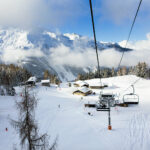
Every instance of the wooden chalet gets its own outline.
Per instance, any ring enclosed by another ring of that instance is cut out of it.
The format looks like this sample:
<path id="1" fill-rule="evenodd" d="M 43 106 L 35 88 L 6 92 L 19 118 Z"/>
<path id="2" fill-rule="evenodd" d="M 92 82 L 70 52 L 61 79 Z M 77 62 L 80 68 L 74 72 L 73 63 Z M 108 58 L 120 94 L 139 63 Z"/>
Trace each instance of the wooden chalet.
<path id="1" fill-rule="evenodd" d="M 89 88 L 94 89 L 102 89 L 106 87 L 108 87 L 108 85 L 104 83 L 101 84 L 100 82 L 94 82 L 96 83 L 91 82 L 90 84 L 89 82 Z"/>
<path id="2" fill-rule="evenodd" d="M 28 79 L 29 80 L 25 82 L 25 85 L 30 86 L 35 86 L 36 82 L 36 80 L 37 80 L 35 76 L 31 77 Z"/>
<path id="3" fill-rule="evenodd" d="M 73 95 L 77 95 L 86 96 L 92 94 L 92 90 L 89 89 L 85 87 L 82 87 L 78 89 L 73 92 Z"/>
<path id="4" fill-rule="evenodd" d="M 92 89 L 103 89 L 105 87 L 103 86 L 99 86 L 93 85 L 89 87 Z"/>
<path id="5" fill-rule="evenodd" d="M 41 80 L 42 87 L 43 86 L 51 87 L 50 86 L 50 80 L 48 79 L 46 80 Z"/>
<path id="6" fill-rule="evenodd" d="M 74 83 L 75 88 L 76 87 L 87 87 L 88 89 L 89 85 L 89 84 L 83 81 L 80 80 Z"/>

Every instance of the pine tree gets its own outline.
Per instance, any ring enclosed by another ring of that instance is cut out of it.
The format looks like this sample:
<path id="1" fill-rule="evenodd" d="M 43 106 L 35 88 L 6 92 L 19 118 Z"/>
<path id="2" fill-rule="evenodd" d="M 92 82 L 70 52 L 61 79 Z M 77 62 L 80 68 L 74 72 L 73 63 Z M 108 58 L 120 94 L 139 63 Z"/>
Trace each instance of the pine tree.
<path id="1" fill-rule="evenodd" d="M 142 64 L 141 62 L 141 77 L 146 78 L 148 77 L 148 70 L 147 65 L 144 61 Z"/>
<path id="2" fill-rule="evenodd" d="M 115 69 L 113 67 L 111 71 L 112 76 L 113 78 L 116 74 L 115 73 Z"/>
<path id="3" fill-rule="evenodd" d="M 139 62 L 136 67 L 136 75 L 140 77 L 141 75 L 141 63 Z"/>
<path id="4" fill-rule="evenodd" d="M 127 75 L 127 69 L 128 68 L 124 67 L 121 69 L 122 75 Z"/>
<path id="5" fill-rule="evenodd" d="M 122 75 L 121 71 L 121 67 L 117 72 L 117 76 L 121 76 Z"/>
<path id="6" fill-rule="evenodd" d="M 77 80 L 81 80 L 81 76 L 83 75 L 79 74 L 78 73 Z"/>
<path id="7" fill-rule="evenodd" d="M 48 70 L 45 70 L 44 73 L 44 79 L 49 79 L 50 78 L 50 74 Z"/>
<path id="8" fill-rule="evenodd" d="M 39 136 L 38 131 L 38 127 L 35 121 L 34 112 L 35 108 L 37 104 L 37 100 L 34 95 L 30 95 L 28 90 L 25 86 L 25 88 L 23 92 L 23 96 L 21 101 L 16 103 L 17 107 L 19 110 L 19 115 L 20 113 L 19 120 L 17 121 L 12 120 L 12 124 L 17 131 L 19 131 L 20 138 L 21 142 L 20 143 L 22 147 L 23 150 L 24 146 L 28 150 L 54 150 L 56 145 L 56 140 L 51 148 L 50 146 L 49 148 L 48 138 L 47 134 L 42 134 L 44 135 Z"/>
<path id="9" fill-rule="evenodd" d="M 136 67 L 135 66 L 135 71 L 137 76 L 145 78 L 148 77 L 148 67 L 146 63 L 144 62 L 140 63 L 140 61 Z"/>

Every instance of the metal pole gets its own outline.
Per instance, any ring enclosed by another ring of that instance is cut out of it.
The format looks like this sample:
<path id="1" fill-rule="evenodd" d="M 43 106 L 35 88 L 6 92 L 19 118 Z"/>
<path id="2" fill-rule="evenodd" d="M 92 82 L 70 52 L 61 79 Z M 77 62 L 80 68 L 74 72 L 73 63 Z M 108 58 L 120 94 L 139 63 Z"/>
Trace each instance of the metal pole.
<path id="1" fill-rule="evenodd" d="M 110 100 L 108 100 L 108 108 L 109 106 L 108 115 L 108 130 L 112 130 L 111 122 L 110 109 Z"/>
<path id="2" fill-rule="evenodd" d="M 111 120 L 110 113 L 110 109 L 109 107 L 108 116 L 108 126 L 111 126 Z"/>
<path id="3" fill-rule="evenodd" d="M 131 85 L 133 89 L 133 95 L 135 92 L 134 85 Z"/>

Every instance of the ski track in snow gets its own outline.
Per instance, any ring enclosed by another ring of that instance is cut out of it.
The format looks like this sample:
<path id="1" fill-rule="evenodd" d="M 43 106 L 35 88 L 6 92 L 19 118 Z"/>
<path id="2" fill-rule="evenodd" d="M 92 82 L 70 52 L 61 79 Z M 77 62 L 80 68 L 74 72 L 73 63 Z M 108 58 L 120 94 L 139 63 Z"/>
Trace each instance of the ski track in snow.
<path id="1" fill-rule="evenodd" d="M 128 127 L 129 131 L 127 132 L 125 146 L 124 144 L 123 150 L 144 150 L 148 149 L 149 146 L 150 148 L 150 119 L 148 115 L 148 114 L 145 113 L 141 111 L 137 113 L 135 113 L 133 114 L 130 121 L 129 122 Z"/>

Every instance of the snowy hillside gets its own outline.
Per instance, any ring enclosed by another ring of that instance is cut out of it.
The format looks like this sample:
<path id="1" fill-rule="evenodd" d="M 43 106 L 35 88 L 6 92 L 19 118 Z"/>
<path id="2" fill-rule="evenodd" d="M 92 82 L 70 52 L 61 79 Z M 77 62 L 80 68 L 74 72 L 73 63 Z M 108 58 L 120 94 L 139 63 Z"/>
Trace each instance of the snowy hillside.
<path id="1" fill-rule="evenodd" d="M 41 76 L 44 70 L 48 70 L 53 73 L 58 74 L 61 79 L 71 80 L 75 78 L 78 73 L 86 72 L 88 68 L 92 69 L 95 68 L 96 64 L 94 45 L 94 41 L 86 37 L 75 34 L 65 33 L 67 34 L 58 34 L 46 31 L 29 31 L 11 28 L 12 29 L 0 29 L 0 62 L 7 63 L 13 63 L 25 67 L 34 74 Z M 98 42 L 98 49 L 102 51 L 106 49 L 114 50 L 119 52 L 126 51 L 131 51 L 131 49 L 125 49 L 120 46 L 116 43 Z"/>
<path id="2" fill-rule="evenodd" d="M 99 90 L 95 90 L 96 95 L 88 96 L 81 99 L 81 96 L 72 95 L 72 90 L 74 89 L 68 87 L 66 83 L 61 84 L 60 89 L 54 86 L 48 87 L 42 87 L 39 85 L 34 89 L 37 93 L 39 100 L 38 107 L 36 113 L 36 120 L 38 121 L 41 134 L 47 132 L 51 137 L 50 139 L 51 143 L 58 135 L 58 150 L 125 150 L 149 150 L 150 144 L 150 103 L 149 96 L 150 98 L 150 80 L 140 79 L 138 83 L 135 86 L 135 92 L 139 95 L 140 99 L 139 105 L 135 105 L 127 107 L 115 107 L 111 109 L 112 125 L 112 131 L 107 130 L 108 120 L 107 116 L 107 112 L 98 112 L 93 108 L 85 108 L 84 104 L 89 102 L 93 103 L 98 100 L 98 96 Z M 15 100 L 20 100 L 21 87 L 16 87 L 17 95 L 14 97 L 4 97 L 0 96 L 0 150 L 12 150 L 14 146 L 19 147 L 19 138 L 16 132 L 9 123 L 10 119 L 17 119 L 17 111 L 15 107 Z M 117 93 L 121 93 L 120 100 L 123 94 L 130 93 L 132 89 L 130 89 L 124 93 L 122 92 L 135 81 L 138 79 L 136 76 L 122 76 L 118 77 L 102 79 L 102 82 L 106 83 L 110 86 L 103 91 L 105 92 Z M 95 80 L 86 81 L 92 83 L 90 82 L 96 83 L 96 78 Z M 88 111 L 92 113 L 92 116 L 88 115 Z M 5 128 L 9 128 L 6 133 Z"/>

